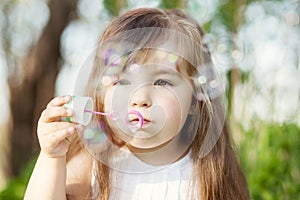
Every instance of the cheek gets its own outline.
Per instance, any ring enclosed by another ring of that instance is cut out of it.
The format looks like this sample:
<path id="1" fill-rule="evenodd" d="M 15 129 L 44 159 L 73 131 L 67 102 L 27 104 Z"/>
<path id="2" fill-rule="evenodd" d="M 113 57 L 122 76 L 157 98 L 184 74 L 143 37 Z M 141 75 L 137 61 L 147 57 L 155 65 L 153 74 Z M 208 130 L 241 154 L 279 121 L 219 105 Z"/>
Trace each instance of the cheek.
<path id="1" fill-rule="evenodd" d="M 179 95 L 170 94 L 161 96 L 158 99 L 160 100 L 157 102 L 165 111 L 166 116 L 166 120 L 170 120 L 170 122 L 175 123 L 179 125 L 183 125 L 190 110 L 192 95 L 186 93 L 185 96 L 179 97 Z"/>
<path id="2" fill-rule="evenodd" d="M 179 102 L 179 99 L 175 98 L 173 97 L 175 96 L 165 96 L 161 98 L 158 104 L 164 109 L 166 117 L 166 120 L 173 122 L 177 124 L 181 124 L 180 121 L 182 121 L 182 111 L 181 106 Z"/>

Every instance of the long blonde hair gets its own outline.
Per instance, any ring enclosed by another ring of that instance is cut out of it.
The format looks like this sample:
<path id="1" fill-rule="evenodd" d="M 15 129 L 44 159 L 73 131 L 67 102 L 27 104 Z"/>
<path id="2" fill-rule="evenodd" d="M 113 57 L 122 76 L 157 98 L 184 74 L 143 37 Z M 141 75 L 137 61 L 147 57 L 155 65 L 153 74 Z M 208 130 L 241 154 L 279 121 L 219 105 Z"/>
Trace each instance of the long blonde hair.
<path id="1" fill-rule="evenodd" d="M 199 107 L 198 128 L 194 138 L 189 148 L 191 152 L 191 156 L 193 164 L 193 173 L 191 182 L 193 193 L 202 199 L 215 199 L 219 200 L 232 199 L 246 200 L 250 198 L 246 181 L 237 159 L 232 143 L 226 121 L 222 125 L 219 133 L 210 132 L 209 134 L 214 134 L 218 138 L 210 151 L 204 154 L 201 147 L 209 131 L 211 122 L 221 120 L 217 117 L 224 117 L 222 110 L 220 98 L 211 98 L 207 96 L 201 101 L 197 101 L 197 106 Z M 195 49 L 190 48 L 194 58 L 200 59 L 200 63 L 211 63 L 210 55 L 202 41 L 204 34 L 200 26 L 197 21 L 190 17 L 182 11 L 176 9 L 164 10 L 153 8 L 141 8 L 126 12 L 112 21 L 105 30 L 99 42 L 99 47 L 107 39 L 125 31 L 146 27 L 166 28 L 172 30 L 180 32 L 198 43 L 205 52 L 195 52 Z M 96 178 L 100 190 L 98 195 L 98 199 L 103 200 L 109 199 L 110 191 L 110 172 L 109 167 L 100 162 L 97 162 Z M 78 137 L 71 143 L 67 158 L 69 160 L 78 153 L 83 146 Z M 212 109 L 220 109 L 217 113 L 221 112 L 221 116 L 214 115 L 218 118 L 211 119 Z M 117 141 L 111 133 L 110 138 L 116 145 L 123 145 L 122 141 Z M 192 77 L 195 73 L 190 66 L 185 73 Z M 100 99 L 96 99 L 96 104 L 101 110 L 104 106 Z M 103 128 L 108 132 L 112 132 L 107 125 Z M 189 65 L 194 65 L 189 63 L 182 59 L 182 63 Z M 95 77 L 100 73 L 92 73 Z M 146 43 L 150 41 L 146 40 L 140 43 Z M 135 40 L 142 40 L 142 38 L 135 38 Z M 105 121 L 104 117 L 99 119 Z M 160 35 L 160 40 L 164 37 Z M 101 71 L 101 69 L 96 70 Z"/>

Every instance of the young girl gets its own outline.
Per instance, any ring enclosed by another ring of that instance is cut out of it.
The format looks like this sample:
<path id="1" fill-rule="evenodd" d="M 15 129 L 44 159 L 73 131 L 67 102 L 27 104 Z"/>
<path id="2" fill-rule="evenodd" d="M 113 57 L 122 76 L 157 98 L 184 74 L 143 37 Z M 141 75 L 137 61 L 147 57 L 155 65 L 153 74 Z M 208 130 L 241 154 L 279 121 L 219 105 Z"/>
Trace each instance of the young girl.
<path id="1" fill-rule="evenodd" d="M 66 96 L 54 98 L 40 116 L 38 127 L 38 136 L 41 148 L 41 152 L 26 190 L 25 199 L 146 199 L 249 199 L 247 184 L 232 146 L 221 101 L 221 86 L 214 72 L 208 50 L 202 42 L 204 34 L 200 26 L 195 20 L 179 10 L 164 10 L 149 8 L 141 8 L 127 12 L 112 21 L 105 30 L 99 42 L 92 67 L 86 68 L 80 73 L 76 88 L 81 97 Z M 76 121 L 74 116 L 79 109 L 75 105 L 76 98 L 88 100 L 93 105 L 80 111 L 83 117 L 93 117 L 86 124 Z M 61 120 L 62 116 L 72 120 Z"/>

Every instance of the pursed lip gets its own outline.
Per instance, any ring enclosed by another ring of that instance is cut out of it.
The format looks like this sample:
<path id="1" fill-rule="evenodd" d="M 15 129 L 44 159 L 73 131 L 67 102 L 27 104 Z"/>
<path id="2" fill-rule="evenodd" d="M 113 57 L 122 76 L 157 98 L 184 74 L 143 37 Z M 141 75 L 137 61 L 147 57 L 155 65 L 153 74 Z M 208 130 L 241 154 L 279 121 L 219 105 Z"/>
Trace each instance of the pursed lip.
<path id="1" fill-rule="evenodd" d="M 144 113 L 139 111 L 140 110 L 133 109 L 128 112 L 128 116 L 127 121 L 128 125 L 141 129 L 142 128 L 149 125 L 152 121 L 147 114 Z"/>
<path id="2" fill-rule="evenodd" d="M 138 117 L 134 117 L 130 119 L 129 118 L 128 123 L 131 125 L 136 126 L 140 123 L 139 119 L 140 120 Z M 151 120 L 147 118 L 143 118 L 143 122 L 142 127 L 139 128 L 141 128 L 147 126 L 152 122 Z"/>
<path id="3" fill-rule="evenodd" d="M 133 119 L 129 119 L 128 122 L 131 123 L 137 123 L 141 120 L 138 118 L 131 118 Z M 143 118 L 144 124 L 149 123 L 152 121 L 146 118 Z"/>

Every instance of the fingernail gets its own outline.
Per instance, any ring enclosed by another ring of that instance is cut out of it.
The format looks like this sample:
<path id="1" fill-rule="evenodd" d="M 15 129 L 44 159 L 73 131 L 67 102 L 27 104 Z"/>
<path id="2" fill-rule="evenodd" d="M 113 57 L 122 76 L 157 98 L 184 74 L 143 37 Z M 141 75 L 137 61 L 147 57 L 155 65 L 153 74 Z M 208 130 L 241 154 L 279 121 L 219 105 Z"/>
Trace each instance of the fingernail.
<path id="1" fill-rule="evenodd" d="M 72 110 L 68 108 L 69 109 L 66 109 L 67 116 L 71 116 L 72 114 Z"/>
<path id="2" fill-rule="evenodd" d="M 74 128 L 72 127 L 70 127 L 66 130 L 70 133 L 74 132 Z"/>
<path id="3" fill-rule="evenodd" d="M 65 101 L 68 101 L 70 98 L 69 94 L 68 96 L 67 94 L 64 98 Z"/>

